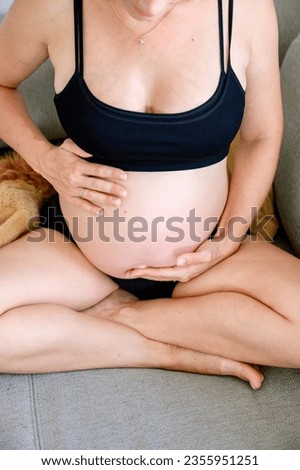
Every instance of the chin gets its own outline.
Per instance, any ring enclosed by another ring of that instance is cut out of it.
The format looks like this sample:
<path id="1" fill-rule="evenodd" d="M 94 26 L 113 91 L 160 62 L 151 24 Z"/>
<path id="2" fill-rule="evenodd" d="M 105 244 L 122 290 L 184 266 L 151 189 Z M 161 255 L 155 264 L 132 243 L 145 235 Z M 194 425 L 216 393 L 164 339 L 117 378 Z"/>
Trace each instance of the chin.
<path id="1" fill-rule="evenodd" d="M 161 8 L 161 3 L 159 9 L 158 8 L 154 9 L 154 10 L 148 7 L 143 9 L 138 6 L 133 2 L 124 2 L 124 5 L 129 14 L 135 19 L 139 21 L 152 21 L 156 19 L 156 18 L 160 18 L 165 12 L 168 6 L 167 2 L 165 8 Z"/>

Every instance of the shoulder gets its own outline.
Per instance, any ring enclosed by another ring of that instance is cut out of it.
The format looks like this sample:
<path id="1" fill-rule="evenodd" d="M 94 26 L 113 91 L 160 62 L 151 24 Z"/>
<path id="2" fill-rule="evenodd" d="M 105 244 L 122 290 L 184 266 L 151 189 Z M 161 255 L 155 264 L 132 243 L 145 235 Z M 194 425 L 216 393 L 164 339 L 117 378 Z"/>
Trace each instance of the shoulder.
<path id="1" fill-rule="evenodd" d="M 261 39 L 261 37 L 276 36 L 278 32 L 278 28 L 276 11 L 273 0 L 234 0 L 234 12 L 236 16 L 236 19 L 240 27 L 243 28 L 245 34 L 250 43 Z"/>
<path id="2" fill-rule="evenodd" d="M 273 0 L 233 0 L 234 9 L 238 14 L 242 15 L 244 19 L 247 23 L 249 22 L 253 23 L 253 21 L 260 23 L 260 21 L 267 21 L 273 17 L 276 13 L 275 5 Z"/>
<path id="3" fill-rule="evenodd" d="M 234 26 L 238 31 L 238 37 L 242 39 L 244 45 L 248 52 L 249 64 L 259 62 L 266 62 L 270 60 L 276 65 L 278 53 L 278 24 L 276 11 L 273 0 L 234 0 Z"/>
<path id="4" fill-rule="evenodd" d="M 47 40 L 47 35 L 64 16 L 69 13 L 72 8 L 73 0 L 49 0 L 45 1 L 33 0 L 15 0 L 8 11 L 1 26 L 1 31 L 10 32 L 15 35 L 25 34 L 28 36 L 38 37 L 41 39 Z"/>
<path id="5" fill-rule="evenodd" d="M 0 72 L 0 81 L 3 85 L 15 87 L 30 74 L 49 57 L 49 52 L 48 47 L 57 33 L 63 30 L 62 26 L 64 19 L 70 16 L 73 6 L 73 0 L 49 0 L 45 1 L 37 0 L 14 0 L 12 5 L 0 26 L 0 62 L 2 65 Z"/>
<path id="6" fill-rule="evenodd" d="M 29 16 L 34 13 L 40 16 L 44 15 L 45 16 L 52 13 L 53 14 L 65 11 L 65 9 L 72 8 L 73 0 L 49 0 L 45 1 L 33 0 L 14 0 L 11 6 L 8 11 L 9 14 L 22 12 L 24 15 Z"/>

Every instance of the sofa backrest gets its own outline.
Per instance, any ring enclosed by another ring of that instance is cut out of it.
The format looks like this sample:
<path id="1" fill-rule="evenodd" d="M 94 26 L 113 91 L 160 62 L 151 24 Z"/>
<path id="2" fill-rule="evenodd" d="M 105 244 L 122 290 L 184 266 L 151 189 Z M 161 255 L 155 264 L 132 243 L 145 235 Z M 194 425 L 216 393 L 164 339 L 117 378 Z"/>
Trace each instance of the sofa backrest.
<path id="1" fill-rule="evenodd" d="M 292 246 L 296 254 L 300 257 L 300 33 L 297 38 L 291 44 L 285 56 L 281 69 L 281 75 L 284 117 L 284 133 L 280 157 L 274 184 L 276 204 L 281 222 Z"/>
<path id="2" fill-rule="evenodd" d="M 1 0 L 0 7 L 0 15 L 4 15 L 5 13 L 11 5 L 13 2 L 13 0 Z"/>
<path id="3" fill-rule="evenodd" d="M 280 62 L 281 64 L 289 47 L 291 43 L 297 36 L 300 31 L 300 0 L 273 0 L 276 8 L 278 20 L 279 32 L 280 43 L 279 44 L 279 52 Z"/>

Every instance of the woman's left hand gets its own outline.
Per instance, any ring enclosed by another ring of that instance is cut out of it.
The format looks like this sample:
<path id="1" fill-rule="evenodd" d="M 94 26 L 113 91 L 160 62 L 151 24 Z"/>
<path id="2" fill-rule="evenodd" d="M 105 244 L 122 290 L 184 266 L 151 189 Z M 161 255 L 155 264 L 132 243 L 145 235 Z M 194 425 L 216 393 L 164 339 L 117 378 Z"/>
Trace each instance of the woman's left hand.
<path id="1" fill-rule="evenodd" d="M 180 255 L 175 266 L 158 268 L 152 267 L 143 267 L 131 270 L 126 273 L 127 278 L 141 278 L 160 281 L 173 281 L 186 282 L 203 273 L 212 267 L 233 254 L 237 251 L 240 245 L 240 242 L 231 240 L 227 237 L 222 238 L 214 237 L 213 239 L 209 239 L 199 246 L 195 252 Z"/>

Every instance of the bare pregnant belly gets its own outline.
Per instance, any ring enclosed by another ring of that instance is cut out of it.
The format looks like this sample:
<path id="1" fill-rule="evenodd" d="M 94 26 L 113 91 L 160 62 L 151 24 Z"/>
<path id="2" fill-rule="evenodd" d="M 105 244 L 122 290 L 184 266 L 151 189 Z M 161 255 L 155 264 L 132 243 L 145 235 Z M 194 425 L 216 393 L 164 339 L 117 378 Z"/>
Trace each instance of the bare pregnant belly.
<path id="1" fill-rule="evenodd" d="M 226 166 L 226 159 L 219 163 L 202 169 L 168 172 L 128 172 L 128 179 L 125 184 L 129 195 L 123 200 L 120 208 L 104 207 L 102 216 L 94 217 L 61 199 L 61 208 L 75 242 L 87 259 L 101 271 L 110 275 L 122 278 L 129 269 L 142 266 L 162 267 L 175 265 L 178 255 L 193 251 L 210 235 L 217 223 L 226 203 L 228 188 L 228 182 Z"/>

